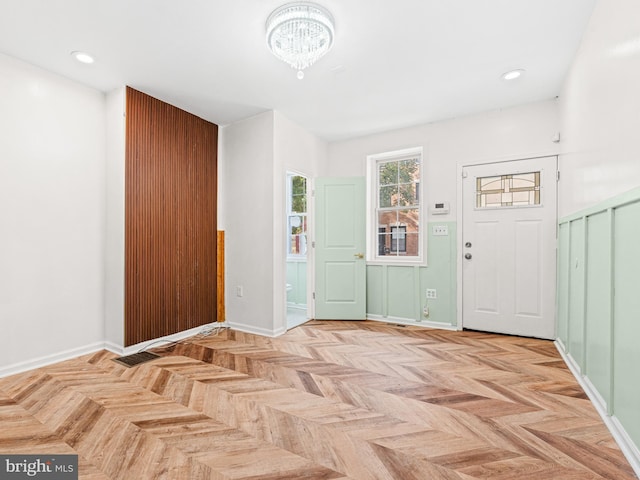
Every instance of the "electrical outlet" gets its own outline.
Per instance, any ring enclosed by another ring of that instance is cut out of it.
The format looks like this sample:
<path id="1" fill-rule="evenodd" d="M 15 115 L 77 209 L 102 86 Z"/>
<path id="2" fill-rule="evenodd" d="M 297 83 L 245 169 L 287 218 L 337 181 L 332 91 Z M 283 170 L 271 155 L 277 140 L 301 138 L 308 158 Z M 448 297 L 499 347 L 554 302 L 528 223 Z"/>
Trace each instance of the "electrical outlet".
<path id="1" fill-rule="evenodd" d="M 436 289 L 426 289 L 426 298 L 429 299 L 436 299 L 437 297 L 437 293 Z"/>
<path id="2" fill-rule="evenodd" d="M 446 225 L 434 225 L 433 228 L 433 235 L 436 236 L 448 236 L 448 226 Z"/>
<path id="3" fill-rule="evenodd" d="M 429 316 L 429 308 L 426 304 L 423 308 L 423 314 L 424 318 L 428 318 Z"/>
<path id="4" fill-rule="evenodd" d="M 236 286 L 236 296 L 239 297 L 243 297 L 243 286 Z"/>

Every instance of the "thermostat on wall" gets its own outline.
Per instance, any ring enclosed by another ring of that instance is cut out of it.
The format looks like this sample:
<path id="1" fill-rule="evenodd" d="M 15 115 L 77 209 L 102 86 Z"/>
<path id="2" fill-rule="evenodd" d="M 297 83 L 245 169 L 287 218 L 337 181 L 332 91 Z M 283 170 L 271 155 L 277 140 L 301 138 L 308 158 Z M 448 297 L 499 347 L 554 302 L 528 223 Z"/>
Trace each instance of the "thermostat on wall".
<path id="1" fill-rule="evenodd" d="M 432 203 L 431 214 L 433 215 L 444 214 L 448 214 L 449 212 L 449 203 L 447 202 L 437 202 L 433 204 Z"/>

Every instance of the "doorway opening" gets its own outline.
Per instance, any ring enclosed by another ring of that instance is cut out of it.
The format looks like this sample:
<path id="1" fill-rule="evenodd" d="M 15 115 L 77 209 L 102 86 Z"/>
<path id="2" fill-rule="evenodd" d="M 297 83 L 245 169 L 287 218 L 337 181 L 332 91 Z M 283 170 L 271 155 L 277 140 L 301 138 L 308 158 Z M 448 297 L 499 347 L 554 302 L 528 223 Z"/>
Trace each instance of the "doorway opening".
<path id="1" fill-rule="evenodd" d="M 309 182 L 307 177 L 301 174 L 293 172 L 287 172 L 286 183 L 287 187 L 286 226 L 287 233 L 286 252 L 286 295 L 287 329 L 291 329 L 304 323 L 308 320 L 307 290 L 308 252 L 308 188 Z"/>

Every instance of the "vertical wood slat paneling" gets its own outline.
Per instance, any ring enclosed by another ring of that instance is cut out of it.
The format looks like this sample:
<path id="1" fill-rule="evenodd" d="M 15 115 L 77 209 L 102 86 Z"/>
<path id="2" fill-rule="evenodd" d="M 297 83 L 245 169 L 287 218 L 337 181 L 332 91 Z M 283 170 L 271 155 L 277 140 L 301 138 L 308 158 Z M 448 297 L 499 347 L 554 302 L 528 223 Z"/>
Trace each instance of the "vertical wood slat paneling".
<path id="1" fill-rule="evenodd" d="M 217 203 L 217 126 L 127 86 L 126 120 L 125 212 L 125 346 L 131 345 L 217 321 L 216 269 Z"/>

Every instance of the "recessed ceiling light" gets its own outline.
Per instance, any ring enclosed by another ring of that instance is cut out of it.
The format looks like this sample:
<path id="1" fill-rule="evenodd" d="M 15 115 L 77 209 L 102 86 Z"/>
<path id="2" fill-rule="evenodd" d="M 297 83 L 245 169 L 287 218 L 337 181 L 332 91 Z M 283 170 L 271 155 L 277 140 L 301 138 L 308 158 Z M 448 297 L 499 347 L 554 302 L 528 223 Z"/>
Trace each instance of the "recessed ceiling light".
<path id="1" fill-rule="evenodd" d="M 525 72 L 525 70 L 521 69 L 515 69 L 517 70 L 512 70 L 507 72 L 503 74 L 501 78 L 504 80 L 514 80 L 522 76 Z"/>
<path id="2" fill-rule="evenodd" d="M 84 52 L 78 51 L 74 51 L 70 53 L 77 61 L 83 63 L 87 64 L 91 64 L 95 61 L 93 57 L 90 55 Z"/>

